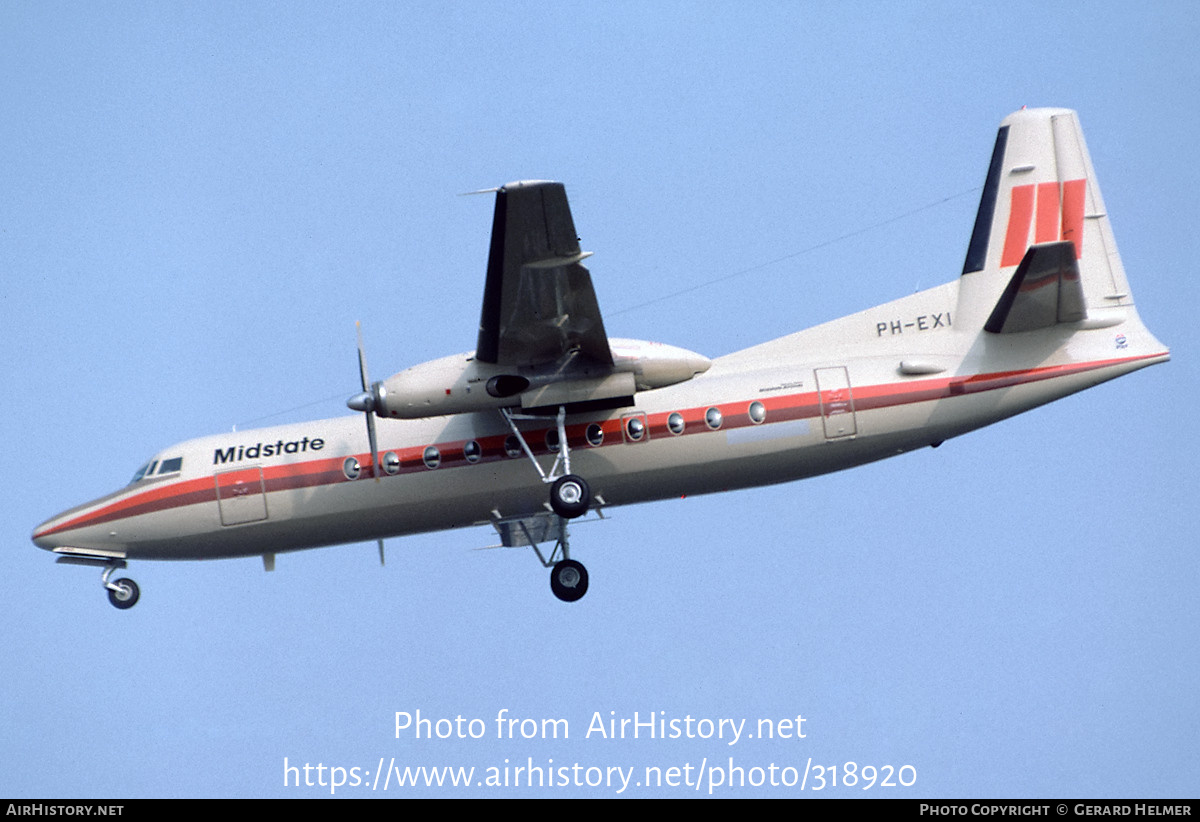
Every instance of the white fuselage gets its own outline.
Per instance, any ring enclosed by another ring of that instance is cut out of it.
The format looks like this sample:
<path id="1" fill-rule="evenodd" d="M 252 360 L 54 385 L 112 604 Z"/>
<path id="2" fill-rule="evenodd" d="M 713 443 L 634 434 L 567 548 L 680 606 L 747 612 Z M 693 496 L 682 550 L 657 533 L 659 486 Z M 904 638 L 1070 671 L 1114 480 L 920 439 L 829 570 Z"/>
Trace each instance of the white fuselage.
<path id="1" fill-rule="evenodd" d="M 838 470 L 939 442 L 1169 357 L 1165 348 L 1146 331 L 1132 309 L 1096 329 L 1062 326 L 1061 333 L 981 334 L 977 316 L 960 324 L 957 282 L 714 360 L 711 369 L 689 381 L 636 394 L 634 407 L 569 416 L 566 427 L 574 473 L 587 478 L 598 506 L 609 506 L 788 481 Z M 362 415 L 217 435 L 180 443 L 155 456 L 156 466 L 181 457 L 178 471 L 144 477 L 115 493 L 58 515 L 39 526 L 33 537 L 39 547 L 130 559 L 194 559 L 258 555 L 466 526 L 546 511 L 546 487 L 525 455 L 505 448 L 510 431 L 499 411 L 491 410 L 411 420 L 377 419 L 380 477 L 372 477 L 370 448 Z M 556 423 L 551 418 L 518 423 L 535 454 L 549 466 L 555 452 L 546 442 Z"/>

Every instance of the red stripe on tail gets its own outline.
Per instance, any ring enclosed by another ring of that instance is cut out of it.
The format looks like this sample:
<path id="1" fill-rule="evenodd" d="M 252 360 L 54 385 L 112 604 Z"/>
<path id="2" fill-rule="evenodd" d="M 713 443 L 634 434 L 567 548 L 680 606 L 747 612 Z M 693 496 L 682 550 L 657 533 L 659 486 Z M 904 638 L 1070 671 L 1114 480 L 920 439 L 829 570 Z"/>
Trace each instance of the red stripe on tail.
<path id="1" fill-rule="evenodd" d="M 1033 217 L 1034 195 L 1034 184 L 1013 187 L 1011 193 L 1010 216 L 1001 261 L 1001 268 L 1019 264 L 1024 255 L 1028 243 L 1029 229 Z"/>

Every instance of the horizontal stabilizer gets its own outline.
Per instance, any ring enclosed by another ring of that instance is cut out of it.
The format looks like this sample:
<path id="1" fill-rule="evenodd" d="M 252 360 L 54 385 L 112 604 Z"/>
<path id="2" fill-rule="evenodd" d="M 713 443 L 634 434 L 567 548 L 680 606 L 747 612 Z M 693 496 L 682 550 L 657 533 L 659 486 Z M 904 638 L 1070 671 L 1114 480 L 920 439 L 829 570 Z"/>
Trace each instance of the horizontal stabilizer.
<path id="1" fill-rule="evenodd" d="M 993 333 L 1012 333 L 1047 328 L 1057 324 L 1083 321 L 1087 315 L 1074 242 L 1062 241 L 1039 244 L 1029 247 L 984 327 L 986 331 Z"/>

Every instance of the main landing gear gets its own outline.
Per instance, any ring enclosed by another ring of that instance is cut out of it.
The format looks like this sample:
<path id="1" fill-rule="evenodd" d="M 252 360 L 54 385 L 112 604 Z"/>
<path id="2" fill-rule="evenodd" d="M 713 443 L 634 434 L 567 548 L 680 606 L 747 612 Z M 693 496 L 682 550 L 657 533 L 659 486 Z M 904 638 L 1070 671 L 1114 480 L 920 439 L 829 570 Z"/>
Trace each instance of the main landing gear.
<path id="1" fill-rule="evenodd" d="M 588 586 L 588 575 L 585 567 L 576 560 L 564 559 L 555 564 L 551 573 L 551 588 L 556 597 L 565 602 L 575 602 L 586 594 Z"/>
<path id="2" fill-rule="evenodd" d="M 557 518 L 546 538 L 553 536 L 556 541 L 548 559 L 543 556 L 535 540 L 524 523 L 520 524 L 526 540 L 533 547 L 544 567 L 551 567 L 551 591 L 562 601 L 573 602 L 583 597 L 588 588 L 588 573 L 582 563 L 569 558 L 569 541 L 567 529 L 567 520 L 578 518 L 589 511 L 593 497 L 588 483 L 581 476 L 571 473 L 570 452 L 565 429 L 565 407 L 560 406 L 556 416 L 558 452 L 549 473 L 542 469 L 515 421 L 535 419 L 541 421 L 546 418 L 518 414 L 507 408 L 500 409 L 521 448 L 535 467 L 544 483 L 550 484 L 549 506 Z"/>
<path id="3" fill-rule="evenodd" d="M 538 472 L 543 482 L 551 485 L 549 503 L 554 512 L 564 519 L 573 519 L 586 513 L 590 506 L 592 497 L 588 484 L 582 477 L 571 473 L 570 450 L 565 430 L 566 407 L 560 406 L 556 416 L 558 452 L 549 472 L 544 471 L 531 450 L 524 436 L 516 424 L 515 420 L 535 420 L 544 421 L 544 417 L 518 414 L 504 407 L 500 410 L 520 446 Z"/>
<path id="4" fill-rule="evenodd" d="M 590 489 L 586 481 L 577 475 L 567 474 L 552 482 L 550 496 L 550 504 L 556 514 L 565 519 L 573 519 L 587 512 L 590 502 Z"/>
<path id="5" fill-rule="evenodd" d="M 569 538 L 566 519 L 549 512 L 545 512 L 532 517 L 501 521 L 497 526 L 506 547 L 531 546 L 543 567 L 551 569 L 550 579 L 551 589 L 555 596 L 564 602 L 573 602 L 582 598 L 588 590 L 588 573 L 583 564 L 569 557 Z M 548 556 L 544 555 L 538 545 L 554 541 Z"/>

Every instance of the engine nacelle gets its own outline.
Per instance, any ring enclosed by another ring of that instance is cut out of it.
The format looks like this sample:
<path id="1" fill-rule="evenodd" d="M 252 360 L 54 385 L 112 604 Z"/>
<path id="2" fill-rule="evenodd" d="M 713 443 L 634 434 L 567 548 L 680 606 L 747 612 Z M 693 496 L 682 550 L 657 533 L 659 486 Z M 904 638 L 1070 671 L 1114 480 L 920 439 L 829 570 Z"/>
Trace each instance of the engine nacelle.
<path id="1" fill-rule="evenodd" d="M 384 380 L 377 388 L 376 412 L 381 416 L 409 419 L 472 412 L 519 405 L 528 408 L 628 397 L 637 391 L 652 390 L 688 380 L 710 368 L 711 361 L 701 355 L 673 346 L 636 340 L 610 339 L 614 363 L 611 367 L 573 360 L 565 371 L 552 367 L 516 368 L 485 363 L 474 359 L 473 352 L 445 357 L 409 368 Z"/>
<path id="2" fill-rule="evenodd" d="M 706 372 L 711 365 L 711 361 L 700 354 L 678 347 L 655 342 L 627 339 L 610 338 L 609 342 L 614 361 L 614 371 L 632 373 L 635 377 L 637 390 L 645 391 L 668 386 L 692 379 L 695 375 Z"/>

